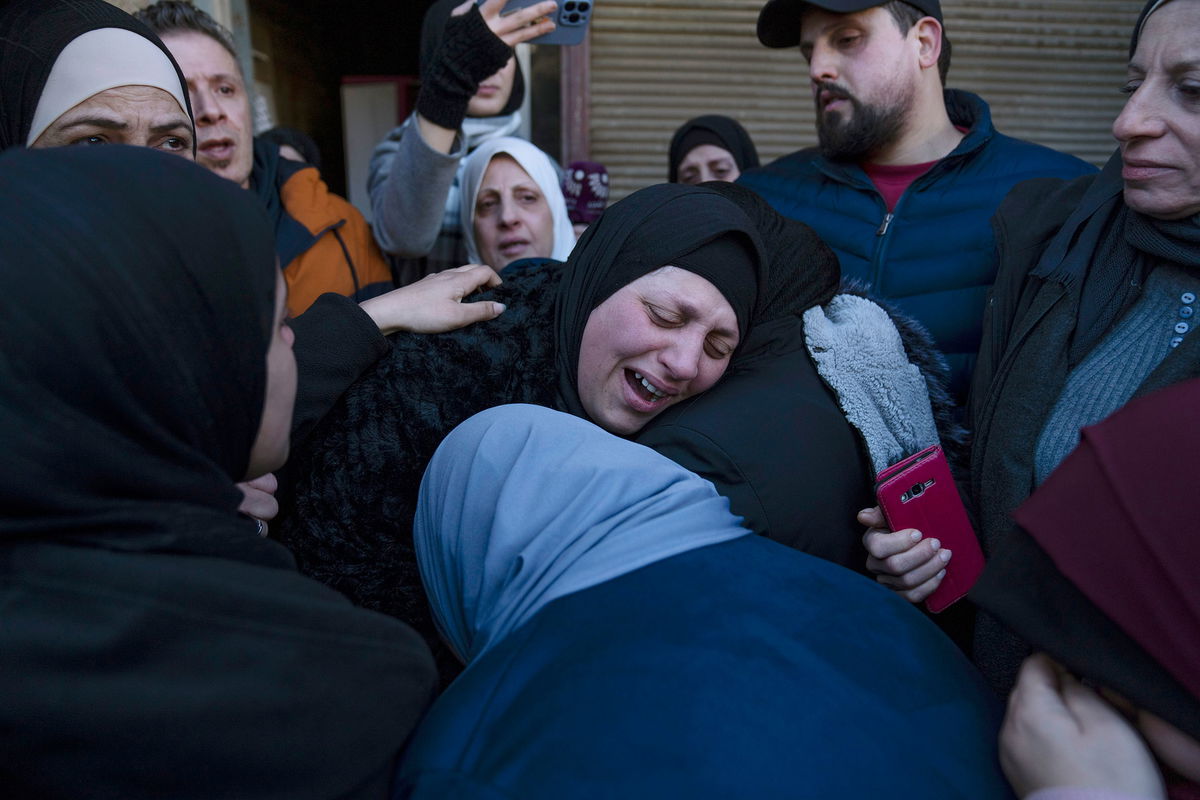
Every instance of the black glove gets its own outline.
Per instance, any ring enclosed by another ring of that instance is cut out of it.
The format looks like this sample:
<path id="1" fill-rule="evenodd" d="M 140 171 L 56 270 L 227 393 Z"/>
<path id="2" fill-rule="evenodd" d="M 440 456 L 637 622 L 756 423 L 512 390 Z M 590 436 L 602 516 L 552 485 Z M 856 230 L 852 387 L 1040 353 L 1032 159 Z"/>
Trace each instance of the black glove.
<path id="1" fill-rule="evenodd" d="M 447 129 L 458 129 L 466 115 L 468 103 L 483 81 L 503 68 L 514 51 L 491 31 L 482 17 L 477 6 L 473 4 L 465 14 L 448 18 L 442 38 L 427 74 L 422 75 L 422 84 L 416 106 L 421 116 L 433 123 Z"/>

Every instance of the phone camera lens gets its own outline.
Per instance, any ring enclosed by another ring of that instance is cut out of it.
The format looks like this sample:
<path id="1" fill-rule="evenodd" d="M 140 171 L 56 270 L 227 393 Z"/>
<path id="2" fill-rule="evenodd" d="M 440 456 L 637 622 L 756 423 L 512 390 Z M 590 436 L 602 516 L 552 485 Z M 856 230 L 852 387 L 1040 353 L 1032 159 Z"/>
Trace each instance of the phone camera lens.
<path id="1" fill-rule="evenodd" d="M 585 13 L 589 10 L 590 6 L 588 2 L 579 2 L 578 5 L 578 12 Z"/>
<path id="2" fill-rule="evenodd" d="M 924 491 L 924 487 L 920 484 L 916 484 L 911 487 L 910 491 L 913 497 L 920 496 Z"/>
<path id="3" fill-rule="evenodd" d="M 563 7 L 564 11 L 569 12 L 573 12 L 576 7 L 576 3 L 571 1 L 564 3 Z"/>
<path id="4" fill-rule="evenodd" d="M 567 21 L 572 24 L 578 23 L 580 19 L 580 14 L 573 12 L 567 15 Z"/>

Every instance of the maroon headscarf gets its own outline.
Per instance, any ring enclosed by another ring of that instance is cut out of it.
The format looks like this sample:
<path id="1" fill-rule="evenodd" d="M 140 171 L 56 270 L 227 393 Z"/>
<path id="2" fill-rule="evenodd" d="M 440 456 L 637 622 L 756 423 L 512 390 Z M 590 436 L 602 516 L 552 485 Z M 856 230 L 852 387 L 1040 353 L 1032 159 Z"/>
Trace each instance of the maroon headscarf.
<path id="1" fill-rule="evenodd" d="M 1084 429 L 1078 449 L 1014 515 L 1048 554 L 1062 573 L 1100 609 L 1171 673 L 1191 693 L 1200 698 L 1200 582 L 1196 578 L 1200 557 L 1200 536 L 1197 532 L 1197 504 L 1200 480 L 1200 379 L 1175 385 L 1132 404 L 1102 424 Z"/>
<path id="2" fill-rule="evenodd" d="M 1014 515 L 1025 532 L 994 557 L 972 595 L 979 604 L 999 616 L 1013 630 L 1081 675 L 1117 691 L 1200 740 L 1200 582 L 1195 577 L 1200 558 L 1200 537 L 1197 533 L 1197 500 L 1200 493 L 1200 379 L 1192 379 L 1134 401 L 1102 423 L 1083 429 L 1080 445 Z"/>

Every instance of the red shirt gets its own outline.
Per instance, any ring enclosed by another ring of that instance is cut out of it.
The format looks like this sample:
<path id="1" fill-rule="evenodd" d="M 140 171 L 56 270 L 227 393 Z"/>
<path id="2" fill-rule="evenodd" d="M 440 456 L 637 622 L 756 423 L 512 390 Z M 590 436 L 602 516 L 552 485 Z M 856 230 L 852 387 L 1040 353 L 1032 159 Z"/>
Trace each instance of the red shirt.
<path id="1" fill-rule="evenodd" d="M 884 199 L 889 213 L 893 210 L 899 198 L 912 182 L 929 170 L 937 163 L 937 160 L 925 163 L 906 165 L 883 165 L 867 163 L 863 163 L 862 167 Z"/>
<path id="2" fill-rule="evenodd" d="M 895 204 L 910 184 L 939 162 L 935 161 L 925 163 L 908 165 L 882 165 L 867 163 L 861 165 L 884 199 L 889 213 L 894 210 Z M 964 135 L 968 133 L 968 128 L 956 125 L 955 129 Z"/>

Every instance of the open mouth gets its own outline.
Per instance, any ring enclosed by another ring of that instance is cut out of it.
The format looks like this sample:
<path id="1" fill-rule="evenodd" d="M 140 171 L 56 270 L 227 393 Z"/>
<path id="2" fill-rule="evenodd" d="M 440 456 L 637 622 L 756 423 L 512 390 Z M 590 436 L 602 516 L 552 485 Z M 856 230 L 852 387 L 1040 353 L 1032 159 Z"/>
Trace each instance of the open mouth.
<path id="1" fill-rule="evenodd" d="M 823 111 L 835 110 L 847 104 L 849 99 L 844 96 L 833 92 L 824 91 L 820 93 L 818 101 L 819 108 Z"/>
<path id="2" fill-rule="evenodd" d="M 198 149 L 199 153 L 212 160 L 224 160 L 232 157 L 235 147 L 233 140 L 225 138 L 209 140 L 201 143 Z"/>
<path id="3" fill-rule="evenodd" d="M 852 102 L 850 95 L 845 89 L 832 82 L 819 82 L 814 84 L 814 99 L 818 111 L 823 112 L 833 110 L 838 110 Z"/>
<path id="4" fill-rule="evenodd" d="M 515 240 L 506 240 L 499 243 L 499 251 L 506 256 L 513 256 L 522 253 L 529 245 L 528 240 L 520 239 Z"/>
<path id="5" fill-rule="evenodd" d="M 640 373 L 626 368 L 625 373 L 626 379 L 639 398 L 650 404 L 659 403 L 670 397 L 669 393 L 659 388 Z"/>

